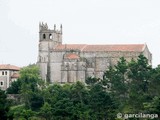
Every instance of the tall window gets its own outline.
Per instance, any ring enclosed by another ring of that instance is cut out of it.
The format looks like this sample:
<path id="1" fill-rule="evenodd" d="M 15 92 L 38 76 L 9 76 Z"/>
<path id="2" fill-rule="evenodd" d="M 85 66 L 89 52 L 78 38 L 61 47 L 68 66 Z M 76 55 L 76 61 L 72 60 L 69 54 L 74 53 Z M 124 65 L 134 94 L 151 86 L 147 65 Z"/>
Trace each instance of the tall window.
<path id="1" fill-rule="evenodd" d="M 4 75 L 4 71 L 2 71 L 2 75 Z"/>
<path id="2" fill-rule="evenodd" d="M 46 39 L 46 35 L 44 33 L 43 35 L 43 39 Z"/>
<path id="3" fill-rule="evenodd" d="M 4 85 L 2 81 L 0 82 L 0 86 L 3 86 Z"/>
<path id="4" fill-rule="evenodd" d="M 52 39 L 53 35 L 52 37 L 52 34 L 49 34 L 49 39 Z"/>
<path id="5" fill-rule="evenodd" d="M 5 75 L 7 75 L 7 71 L 5 71 Z"/>

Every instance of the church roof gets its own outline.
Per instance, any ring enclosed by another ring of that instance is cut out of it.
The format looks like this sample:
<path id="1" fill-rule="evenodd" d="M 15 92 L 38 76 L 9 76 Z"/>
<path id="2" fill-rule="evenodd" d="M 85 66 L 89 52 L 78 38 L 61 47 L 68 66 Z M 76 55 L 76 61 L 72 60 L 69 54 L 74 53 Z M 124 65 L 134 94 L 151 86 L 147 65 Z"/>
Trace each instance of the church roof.
<path id="1" fill-rule="evenodd" d="M 7 64 L 0 64 L 0 70 L 15 70 L 19 71 L 20 69 L 21 68 L 13 65 Z"/>
<path id="2" fill-rule="evenodd" d="M 122 51 L 137 52 L 142 52 L 144 50 L 145 44 L 119 44 L 103 45 L 95 45 L 79 44 L 61 44 L 63 45 L 59 45 L 54 49 L 57 50 L 67 50 L 65 49 L 69 50 L 67 49 L 72 50 L 76 50 L 92 52 L 101 51 Z"/>
<path id="3" fill-rule="evenodd" d="M 69 53 L 71 54 L 67 54 L 65 57 L 65 58 L 70 59 L 78 59 L 80 57 L 78 55 L 74 53 Z"/>

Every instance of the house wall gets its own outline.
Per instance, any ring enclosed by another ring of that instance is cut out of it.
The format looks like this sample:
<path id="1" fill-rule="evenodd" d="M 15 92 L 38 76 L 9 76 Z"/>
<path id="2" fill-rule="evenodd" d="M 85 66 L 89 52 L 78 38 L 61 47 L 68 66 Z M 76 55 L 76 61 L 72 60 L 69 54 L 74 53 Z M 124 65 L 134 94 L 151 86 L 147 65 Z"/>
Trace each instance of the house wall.
<path id="1" fill-rule="evenodd" d="M 17 80 L 17 78 L 13 78 L 12 80 L 11 76 L 15 73 L 18 73 L 18 71 L 12 70 L 0 70 L 0 87 L 2 90 L 6 90 L 11 84 L 12 82 Z"/>

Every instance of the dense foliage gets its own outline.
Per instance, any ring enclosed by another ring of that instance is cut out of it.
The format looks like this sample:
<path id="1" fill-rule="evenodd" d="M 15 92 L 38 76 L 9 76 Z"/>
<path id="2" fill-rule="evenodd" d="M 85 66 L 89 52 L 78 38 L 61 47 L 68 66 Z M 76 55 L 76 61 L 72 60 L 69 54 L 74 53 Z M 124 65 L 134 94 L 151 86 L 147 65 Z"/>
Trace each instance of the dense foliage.
<path id="1" fill-rule="evenodd" d="M 103 79 L 92 77 L 87 78 L 85 84 L 80 82 L 75 83 L 71 84 L 63 84 L 65 85 L 55 84 L 50 85 L 42 81 L 39 76 L 39 70 L 37 66 L 33 65 L 23 68 L 20 73 L 20 78 L 10 86 L 7 90 L 7 94 L 19 94 L 21 99 L 18 103 L 13 103 L 9 110 L 7 104 L 4 104 L 4 99 L 6 102 L 6 95 L 2 90 L 0 99 L 2 102 L 1 111 L 4 112 L 3 116 L 5 120 L 8 114 L 8 119 L 41 120 L 112 120 L 117 119 L 117 113 L 152 113 L 160 115 L 160 66 L 153 68 L 149 65 L 146 58 L 142 55 L 140 55 L 137 61 L 133 59 L 128 63 L 122 56 L 116 66 L 109 67 L 104 73 Z"/>
<path id="2" fill-rule="evenodd" d="M 9 109 L 9 101 L 7 100 L 7 96 L 4 91 L 0 90 L 0 120 L 6 120 L 7 118 L 7 113 Z"/>

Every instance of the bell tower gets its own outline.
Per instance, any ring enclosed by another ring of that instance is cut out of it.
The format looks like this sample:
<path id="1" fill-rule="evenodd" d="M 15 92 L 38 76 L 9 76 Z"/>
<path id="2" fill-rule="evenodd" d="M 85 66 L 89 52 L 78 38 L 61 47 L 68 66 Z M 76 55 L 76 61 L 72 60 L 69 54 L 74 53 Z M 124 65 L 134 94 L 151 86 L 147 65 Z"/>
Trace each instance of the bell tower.
<path id="1" fill-rule="evenodd" d="M 40 71 L 42 78 L 43 79 L 47 81 L 50 81 L 50 61 L 51 51 L 59 45 L 63 44 L 62 43 L 62 25 L 60 26 L 60 30 L 58 30 L 56 29 L 56 25 L 54 25 L 54 29 L 53 30 L 49 29 L 47 23 L 44 24 L 43 22 L 41 23 L 39 23 L 39 49 L 38 64 L 40 68 L 41 71 Z"/>
<path id="2" fill-rule="evenodd" d="M 46 48 L 42 48 L 46 50 L 49 49 L 47 48 L 54 49 L 57 45 L 61 45 L 62 43 L 62 25 L 60 26 L 60 30 L 58 30 L 56 29 L 56 25 L 54 25 L 54 29 L 53 30 L 49 29 L 48 30 L 48 26 L 46 22 L 44 25 L 43 21 L 42 23 L 39 23 L 39 41 L 40 43 L 45 42 L 49 43 L 49 44 L 48 48 L 47 46 L 43 46 Z"/>

